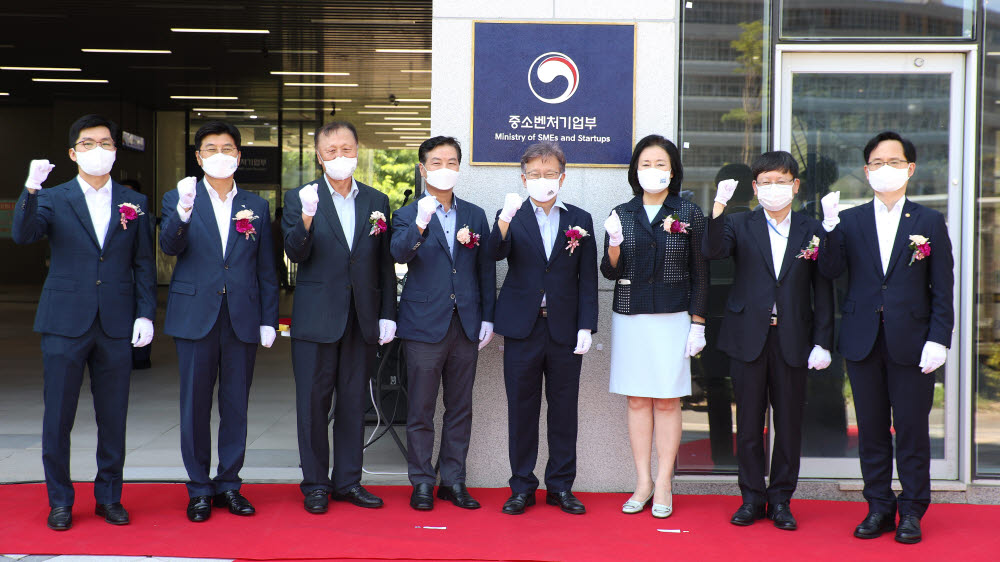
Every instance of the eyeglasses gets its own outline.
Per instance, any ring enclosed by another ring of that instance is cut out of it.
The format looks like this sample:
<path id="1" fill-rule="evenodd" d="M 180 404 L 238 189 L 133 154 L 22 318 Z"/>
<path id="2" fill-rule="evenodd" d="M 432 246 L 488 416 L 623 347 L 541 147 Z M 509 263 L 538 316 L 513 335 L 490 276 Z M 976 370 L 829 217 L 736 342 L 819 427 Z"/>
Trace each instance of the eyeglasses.
<path id="1" fill-rule="evenodd" d="M 893 168 L 900 169 L 907 167 L 909 163 L 907 160 L 893 159 L 887 161 L 875 160 L 867 163 L 868 168 L 872 171 L 877 170 L 887 164 Z"/>
<path id="2" fill-rule="evenodd" d="M 74 147 L 77 147 L 77 150 L 88 151 L 93 149 L 98 146 L 100 146 L 104 149 L 110 151 L 115 151 L 117 146 L 111 141 L 107 140 L 98 143 L 98 142 L 91 140 L 82 140 L 75 143 Z"/>
<path id="3" fill-rule="evenodd" d="M 760 181 L 756 182 L 758 187 L 768 187 L 774 185 L 783 186 L 781 187 L 790 186 L 794 184 L 794 180 L 780 180 L 778 181 Z"/>
<path id="4" fill-rule="evenodd" d="M 209 146 L 208 148 L 202 149 L 199 151 L 204 155 L 206 154 L 210 156 L 220 153 L 230 156 L 234 156 L 238 152 L 237 148 L 230 146 L 224 146 L 223 148 L 219 149 L 213 146 Z"/>
<path id="5" fill-rule="evenodd" d="M 536 171 L 532 171 L 524 175 L 527 179 L 532 180 L 539 179 L 543 177 L 546 179 L 558 179 L 562 174 L 558 172 L 547 172 L 543 175 Z"/>

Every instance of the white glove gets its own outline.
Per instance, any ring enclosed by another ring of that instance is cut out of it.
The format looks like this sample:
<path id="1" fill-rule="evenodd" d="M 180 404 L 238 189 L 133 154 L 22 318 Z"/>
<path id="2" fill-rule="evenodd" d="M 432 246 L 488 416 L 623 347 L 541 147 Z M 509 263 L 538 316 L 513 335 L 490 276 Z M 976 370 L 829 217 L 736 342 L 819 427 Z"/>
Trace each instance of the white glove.
<path id="1" fill-rule="evenodd" d="M 395 321 L 384 319 L 379 319 L 379 333 L 380 333 L 378 341 L 379 345 L 385 345 L 391 342 L 395 338 L 396 328 L 397 327 Z"/>
<path id="2" fill-rule="evenodd" d="M 945 362 L 947 357 L 947 348 L 944 346 L 935 342 L 927 341 L 922 350 L 921 359 L 919 365 L 923 373 L 927 374 L 931 373 L 942 366 Z"/>
<path id="3" fill-rule="evenodd" d="M 152 321 L 146 318 L 141 317 L 136 319 L 134 323 L 133 334 L 131 342 L 133 346 L 137 348 L 146 346 L 152 341 L 154 333 L 154 329 Z"/>
<path id="4" fill-rule="evenodd" d="M 592 339 L 591 330 L 587 329 L 579 329 L 577 343 L 573 353 L 581 355 L 586 354 L 589 350 L 592 344 Z"/>
<path id="5" fill-rule="evenodd" d="M 609 245 L 613 247 L 619 246 L 623 242 L 622 225 L 619 217 L 614 209 L 609 217 L 605 220 L 604 225 L 606 231 L 609 237 Z"/>
<path id="6" fill-rule="evenodd" d="M 519 195 L 515 193 L 508 193 L 505 197 L 503 207 L 499 215 L 499 219 L 509 223 L 523 203 Z"/>
<path id="7" fill-rule="evenodd" d="M 734 179 L 726 179 L 718 183 L 717 188 L 717 193 L 714 201 L 726 206 L 732 197 L 738 185 L 738 180 Z"/>
<path id="8" fill-rule="evenodd" d="M 807 361 L 807 369 L 822 370 L 828 368 L 832 361 L 830 352 L 818 345 L 814 345 Z"/>
<path id="9" fill-rule="evenodd" d="M 274 341 L 276 336 L 276 332 L 274 328 L 270 326 L 260 326 L 260 342 L 262 346 L 266 348 L 270 348 Z"/>
<path id="10" fill-rule="evenodd" d="M 314 217 L 317 211 L 318 205 L 318 183 L 312 183 L 305 186 L 300 190 L 299 195 L 303 214 L 310 217 Z"/>
<path id="11" fill-rule="evenodd" d="M 55 166 L 51 164 L 46 158 L 41 160 L 31 160 L 29 167 L 29 174 L 25 183 L 25 187 L 35 190 L 42 188 L 41 184 L 46 180 L 49 174 Z"/>
<path id="12" fill-rule="evenodd" d="M 177 188 L 179 197 L 178 206 L 183 209 L 188 210 L 192 208 L 196 194 L 196 187 L 197 179 L 194 177 L 185 177 L 177 183 Z"/>
<path id="13" fill-rule="evenodd" d="M 438 206 L 438 202 L 435 197 L 428 195 L 420 200 L 417 205 L 417 216 L 415 221 L 417 226 L 422 229 L 426 229 L 430 221 Z"/>
<path id="14" fill-rule="evenodd" d="M 685 357 L 694 357 L 703 350 L 707 343 L 705 336 L 705 325 L 697 324 L 692 323 L 689 330 L 689 333 L 685 349 Z"/>
<path id="15" fill-rule="evenodd" d="M 493 337 L 493 322 L 482 321 L 479 336 L 480 343 L 479 344 L 478 349 L 481 350 L 489 344 Z"/>
<path id="16" fill-rule="evenodd" d="M 831 192 L 824 196 L 821 201 L 824 217 L 822 224 L 823 228 L 828 232 L 832 231 L 840 222 L 839 215 L 839 209 L 840 191 Z"/>

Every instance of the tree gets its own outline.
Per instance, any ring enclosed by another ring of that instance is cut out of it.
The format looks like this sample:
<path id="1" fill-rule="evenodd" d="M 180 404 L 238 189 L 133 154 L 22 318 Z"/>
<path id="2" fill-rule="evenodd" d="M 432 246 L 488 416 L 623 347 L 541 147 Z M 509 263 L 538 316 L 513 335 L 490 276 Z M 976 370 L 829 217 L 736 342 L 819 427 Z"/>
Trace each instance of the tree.
<path id="1" fill-rule="evenodd" d="M 357 179 L 383 192 L 389 197 L 390 211 L 394 211 L 402 206 L 405 190 L 414 190 L 414 179 L 417 161 L 417 150 L 393 150 L 369 149 L 359 151 L 359 157 L 358 168 L 354 174 Z"/>
<path id="2" fill-rule="evenodd" d="M 728 112 L 721 117 L 722 122 L 734 121 L 744 123 L 744 136 L 742 162 L 749 162 L 752 155 L 751 134 L 760 124 L 762 115 L 760 90 L 761 86 L 763 43 L 763 24 L 760 19 L 749 23 L 739 23 L 739 27 L 743 30 L 738 39 L 731 41 L 730 46 L 740 53 L 735 59 L 740 65 L 734 72 L 743 74 L 744 80 L 742 95 L 742 107 L 733 109 Z"/>

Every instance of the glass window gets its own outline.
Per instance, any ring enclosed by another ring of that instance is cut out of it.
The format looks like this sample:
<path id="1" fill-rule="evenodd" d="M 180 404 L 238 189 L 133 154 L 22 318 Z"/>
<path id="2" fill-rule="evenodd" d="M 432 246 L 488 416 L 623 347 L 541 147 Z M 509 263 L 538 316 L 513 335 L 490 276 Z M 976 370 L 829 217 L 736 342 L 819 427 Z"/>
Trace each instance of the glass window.
<path id="1" fill-rule="evenodd" d="M 892 0 L 781 0 L 781 38 L 786 39 L 825 38 L 860 38 L 880 40 L 910 38 L 949 38 L 972 39 L 976 6 L 975 0 L 924 0 L 919 2 Z"/>

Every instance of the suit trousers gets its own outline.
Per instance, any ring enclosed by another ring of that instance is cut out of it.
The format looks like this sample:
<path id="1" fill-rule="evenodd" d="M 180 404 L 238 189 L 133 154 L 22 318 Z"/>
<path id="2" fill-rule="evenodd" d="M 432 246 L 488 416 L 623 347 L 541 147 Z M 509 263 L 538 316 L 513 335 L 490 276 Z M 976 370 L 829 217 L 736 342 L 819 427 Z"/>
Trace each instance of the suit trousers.
<path id="1" fill-rule="evenodd" d="M 364 342 L 352 298 L 343 336 L 335 343 L 320 343 L 292 338 L 292 360 L 296 389 L 297 428 L 299 453 L 303 476 L 300 487 L 304 495 L 316 489 L 343 494 L 360 483 L 362 474 L 364 427 L 364 397 L 377 346 Z M 329 415 L 335 392 L 336 398 L 334 409 L 333 440 L 333 470 L 330 472 L 330 454 Z"/>
<path id="2" fill-rule="evenodd" d="M 874 346 L 868 357 L 860 361 L 847 361 L 848 373 L 851 384 L 859 433 L 859 455 L 864 485 L 863 494 L 870 506 L 870 511 L 894 515 L 898 507 L 899 516 L 910 515 L 922 517 L 930 503 L 930 456 L 929 415 L 933 401 L 935 374 L 923 374 L 919 367 L 895 363 L 888 352 L 884 332 L 884 325 L 880 325 Z M 897 469 L 902 489 L 898 501 L 891 489 L 894 444 L 891 428 L 895 428 L 895 453 Z"/>
<path id="3" fill-rule="evenodd" d="M 98 504 L 116 503 L 121 500 L 126 437 L 126 421 L 132 363 L 129 338 L 111 338 L 106 336 L 96 316 L 94 322 L 84 335 L 72 338 L 51 334 L 41 334 L 44 377 L 43 398 L 42 459 L 50 507 L 73 506 L 75 498 L 70 472 L 70 438 L 75 419 L 85 366 L 89 372 L 97 427 L 96 472 L 94 494 Z"/>
<path id="4" fill-rule="evenodd" d="M 232 327 L 226 298 L 224 296 L 217 321 L 206 336 L 197 340 L 175 338 L 180 372 L 180 402 L 181 448 L 182 458 L 190 480 L 186 485 L 190 497 L 212 495 L 231 490 L 239 490 L 241 485 L 239 474 L 244 462 L 246 448 L 248 399 L 253 376 L 257 345 L 239 340 Z M 218 405 L 220 421 L 217 446 L 219 463 L 216 476 L 211 479 L 211 424 L 212 400 L 216 382 L 218 381 Z"/>
<path id="5" fill-rule="evenodd" d="M 505 338 L 504 375 L 508 406 L 509 457 L 512 475 L 509 482 L 513 494 L 532 494 L 540 482 L 533 472 L 537 461 L 539 438 L 539 421 L 543 382 L 547 407 L 547 438 L 549 454 L 544 477 L 547 490 L 553 492 L 570 491 L 575 480 L 579 385 L 582 355 L 573 354 L 573 347 L 555 343 L 550 337 L 547 319 L 539 317 L 527 339 Z"/>
<path id="6" fill-rule="evenodd" d="M 753 361 L 747 362 L 731 359 L 731 375 L 737 407 L 737 455 L 739 464 L 738 481 L 744 502 L 759 506 L 789 502 L 796 488 L 800 464 L 801 432 L 807 371 L 806 367 L 791 367 L 785 361 L 776 327 L 770 327 L 761 356 Z M 773 412 L 773 424 L 771 434 L 774 444 L 770 465 L 769 482 L 765 489 L 766 452 L 764 434 L 765 421 L 769 402 Z"/>
<path id="7" fill-rule="evenodd" d="M 441 485 L 465 484 L 467 458 L 472 422 L 472 397 L 478 354 L 478 343 L 465 336 L 457 311 L 452 314 L 450 324 L 444 338 L 436 344 L 405 340 L 408 387 L 407 452 L 409 481 L 414 485 L 423 483 L 435 485 L 439 469 Z M 434 442 L 434 418 L 439 386 L 443 388 L 444 414 L 440 448 L 436 468 L 432 461 Z"/>

